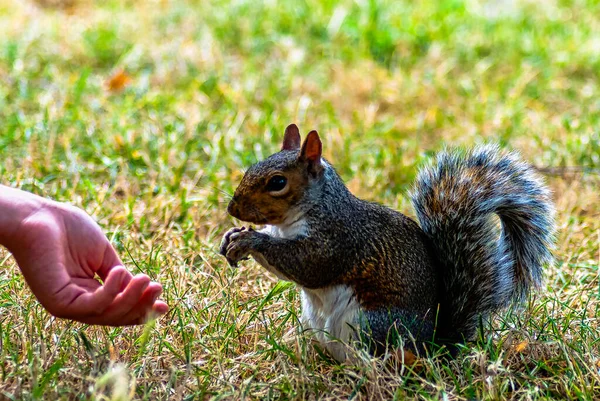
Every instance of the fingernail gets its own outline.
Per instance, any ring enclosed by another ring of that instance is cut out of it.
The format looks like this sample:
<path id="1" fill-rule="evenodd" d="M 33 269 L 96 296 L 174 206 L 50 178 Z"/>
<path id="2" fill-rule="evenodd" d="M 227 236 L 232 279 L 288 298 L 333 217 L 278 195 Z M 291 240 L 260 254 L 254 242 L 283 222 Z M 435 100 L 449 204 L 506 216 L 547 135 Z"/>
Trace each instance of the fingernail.
<path id="1" fill-rule="evenodd" d="M 160 316 L 161 316 L 165 314 L 169 311 L 170 308 L 165 304 L 164 303 L 155 306 L 155 309 L 152 310 Z"/>

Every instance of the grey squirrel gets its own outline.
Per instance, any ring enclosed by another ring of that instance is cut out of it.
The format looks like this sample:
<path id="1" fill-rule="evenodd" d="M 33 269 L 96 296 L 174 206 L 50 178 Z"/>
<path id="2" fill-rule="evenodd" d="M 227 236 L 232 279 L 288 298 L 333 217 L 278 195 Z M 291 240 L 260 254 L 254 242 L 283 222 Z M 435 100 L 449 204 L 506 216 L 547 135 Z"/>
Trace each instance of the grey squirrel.
<path id="1" fill-rule="evenodd" d="M 356 198 L 346 187 L 332 166 L 322 156 L 322 145 L 317 131 L 310 131 L 302 145 L 298 127 L 293 124 L 286 128 L 281 151 L 249 167 L 228 206 L 229 214 L 243 221 L 266 226 L 261 230 L 243 227 L 232 228 L 224 236 L 219 250 L 232 266 L 250 256 L 278 278 L 296 283 L 300 287 L 303 326 L 316 331 L 317 338 L 336 359 L 343 361 L 348 357 L 347 342 L 367 340 L 371 353 L 379 353 L 399 342 L 409 351 L 421 352 L 428 343 L 455 344 L 470 340 L 475 336 L 480 319 L 527 296 L 530 288 L 540 286 L 543 265 L 551 261 L 554 236 L 554 210 L 549 191 L 531 166 L 519 160 L 515 153 L 503 153 L 495 146 L 481 146 L 469 151 L 444 151 L 438 155 L 437 162 L 419 172 L 411 197 L 420 225 L 405 215 L 384 206 Z"/>

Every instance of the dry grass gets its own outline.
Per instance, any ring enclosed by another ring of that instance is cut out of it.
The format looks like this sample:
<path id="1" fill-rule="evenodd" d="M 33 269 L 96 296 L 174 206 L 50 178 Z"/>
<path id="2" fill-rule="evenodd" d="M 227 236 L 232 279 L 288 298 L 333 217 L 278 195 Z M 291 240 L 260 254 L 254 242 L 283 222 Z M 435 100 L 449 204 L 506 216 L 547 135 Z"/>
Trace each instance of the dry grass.
<path id="1" fill-rule="evenodd" d="M 97 219 L 132 270 L 144 272 L 163 283 L 171 313 L 144 328 L 93 328 L 53 319 L 34 301 L 9 254 L 0 252 L 0 325 L 1 395 L 9 399 L 366 399 L 600 399 L 600 354 L 597 316 L 599 307 L 600 209 L 598 201 L 600 157 L 599 108 L 598 6 L 592 2 L 387 2 L 286 2 L 84 1 L 42 8 L 35 2 L 0 0 L 0 182 L 78 205 Z M 284 127 L 293 120 L 305 132 L 316 127 L 322 134 L 326 154 L 356 194 L 412 214 L 405 195 L 419 165 L 446 144 L 467 146 L 489 140 L 519 151 L 535 165 L 560 173 L 548 176 L 560 215 L 556 265 L 547 267 L 546 288 L 524 307 L 498 316 L 456 360 L 424 359 L 414 368 L 399 368 L 368 358 L 359 366 L 340 366 L 318 350 L 298 326 L 299 305 L 295 288 L 278 282 L 252 262 L 232 271 L 216 251 L 221 234 L 233 224 L 224 208 L 245 167 L 276 150 Z M 119 69 L 131 79 L 111 86 L 108 82 Z"/>

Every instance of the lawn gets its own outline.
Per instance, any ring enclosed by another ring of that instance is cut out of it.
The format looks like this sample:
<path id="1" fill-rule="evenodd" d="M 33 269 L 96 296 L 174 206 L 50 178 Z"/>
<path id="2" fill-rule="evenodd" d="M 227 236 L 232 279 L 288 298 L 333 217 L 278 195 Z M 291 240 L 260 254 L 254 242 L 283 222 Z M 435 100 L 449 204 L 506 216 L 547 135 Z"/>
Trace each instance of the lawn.
<path id="1" fill-rule="evenodd" d="M 97 220 L 132 271 L 145 273 L 163 284 L 170 313 L 144 327 L 106 328 L 59 321 L 46 313 L 31 294 L 9 254 L 0 250 L 0 399 L 175 399 L 600 399 L 599 269 L 600 237 L 600 5 L 593 1 L 344 1 L 292 0 L 180 1 L 0 0 L 0 182 L 81 207 Z M 407 194 L 418 168 L 445 146 L 467 146 L 490 141 L 521 152 L 522 157 L 541 169 L 554 192 L 559 230 L 555 264 L 547 267 L 545 285 L 520 308 L 502 313 L 484 324 L 479 340 L 465 347 L 455 360 L 423 359 L 416 366 L 398 369 L 375 359 L 354 367 L 335 363 L 299 330 L 299 297 L 293 285 L 279 281 L 251 260 L 232 270 L 217 252 L 222 233 L 238 223 L 226 215 L 226 205 L 245 168 L 279 149 L 285 126 L 297 122 L 303 134 L 317 128 L 323 140 L 324 152 L 356 195 L 391 206 L 413 217 Z"/>

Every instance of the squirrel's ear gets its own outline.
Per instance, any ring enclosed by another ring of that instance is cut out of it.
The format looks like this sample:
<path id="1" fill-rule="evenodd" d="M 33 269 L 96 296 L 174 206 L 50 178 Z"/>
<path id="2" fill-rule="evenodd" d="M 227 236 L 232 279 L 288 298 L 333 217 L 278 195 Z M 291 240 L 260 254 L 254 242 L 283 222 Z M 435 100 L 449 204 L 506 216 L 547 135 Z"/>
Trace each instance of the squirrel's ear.
<path id="1" fill-rule="evenodd" d="M 284 138 L 282 146 L 282 150 L 296 150 L 300 148 L 301 143 L 301 139 L 298 127 L 294 124 L 290 124 L 285 131 Z"/>
<path id="2" fill-rule="evenodd" d="M 307 136 L 302 146 L 299 158 L 300 160 L 308 162 L 312 173 L 318 173 L 322 168 L 321 160 L 322 152 L 322 144 L 317 131 L 313 130 Z"/>

